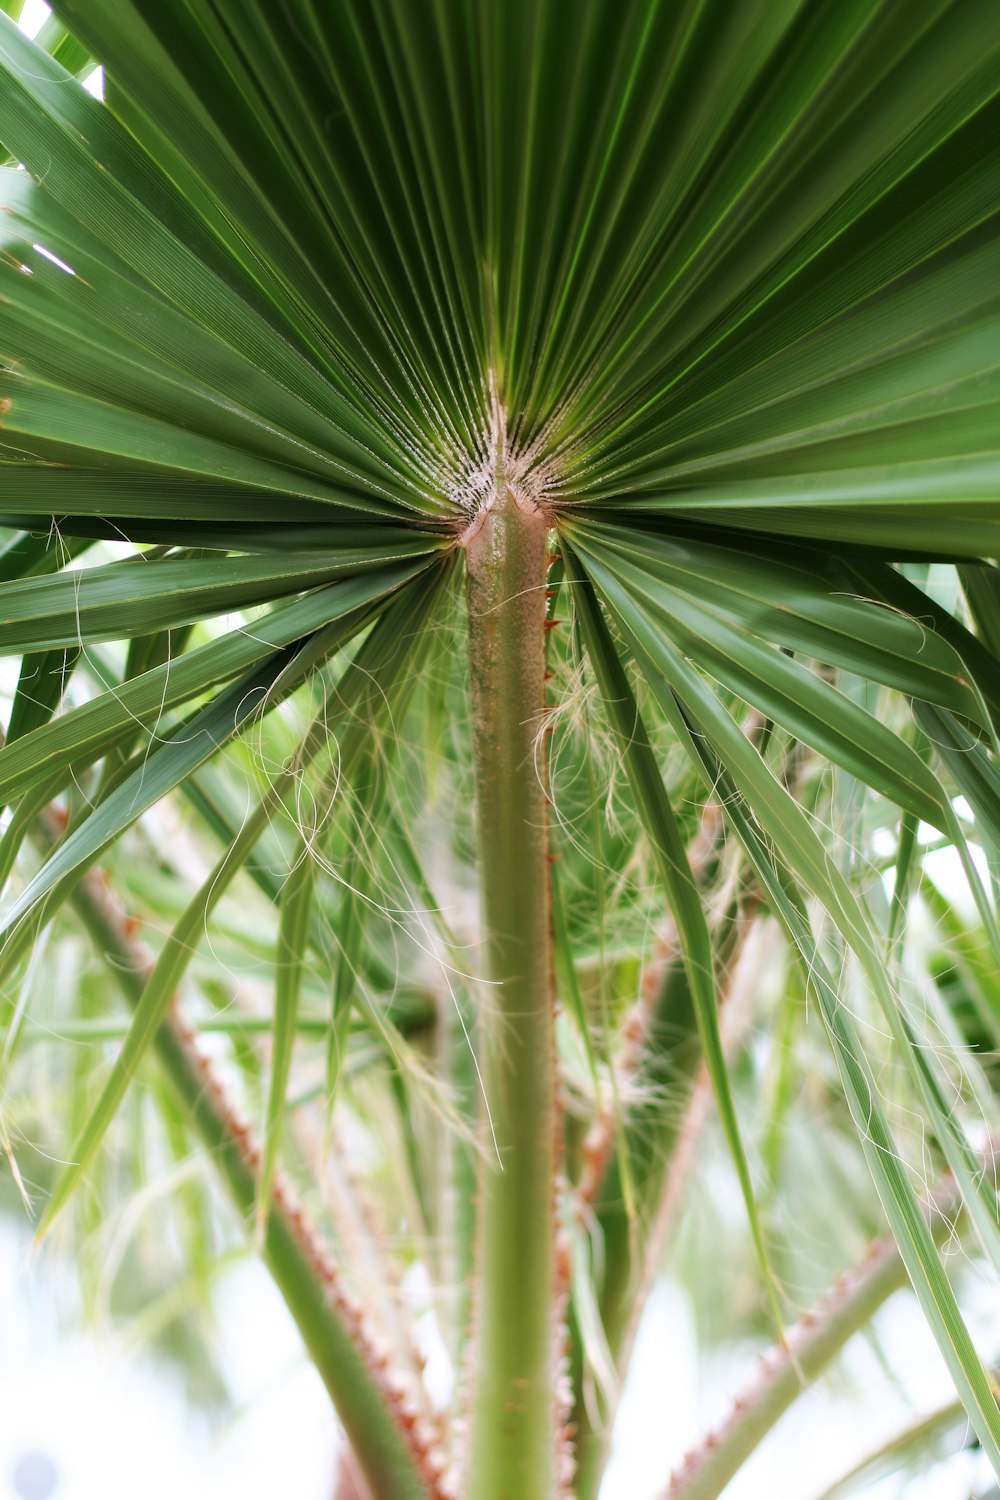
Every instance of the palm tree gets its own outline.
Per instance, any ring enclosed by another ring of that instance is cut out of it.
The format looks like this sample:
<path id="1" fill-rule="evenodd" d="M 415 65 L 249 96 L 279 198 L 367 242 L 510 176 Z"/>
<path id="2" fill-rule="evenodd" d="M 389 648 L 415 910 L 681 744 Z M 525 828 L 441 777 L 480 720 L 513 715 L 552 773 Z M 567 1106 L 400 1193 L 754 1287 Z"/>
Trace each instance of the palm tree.
<path id="1" fill-rule="evenodd" d="M 131 1081 L 153 1053 L 161 1156 L 184 1158 L 199 1137 L 303 1334 L 373 1498 L 596 1496 L 638 1316 L 677 1224 L 676 1202 L 708 1115 L 717 1120 L 756 1259 L 748 1322 L 771 1321 L 776 1350 L 725 1423 L 670 1481 L 674 1500 L 716 1496 L 788 1405 L 905 1280 L 934 1335 L 977 1443 L 1000 1470 L 997 1391 L 959 1307 L 969 1283 L 995 1298 L 1000 1246 L 989 1131 L 997 1126 L 1000 643 L 997 277 L 998 11 L 983 0 L 384 0 L 59 0 L 37 44 L 0 14 L 2 182 L 2 652 L 21 659 L 0 767 L 3 803 L 6 1143 L 45 1235 L 70 1203 L 79 1235 L 111 1191 L 106 1132 L 136 1119 Z M 831 1275 L 866 1230 L 884 1236 L 799 1324 L 786 1173 L 804 1138 L 822 1175 Z M 451 1406 L 433 1406 L 392 1284 L 419 1263 L 456 1377 Z M 126 1024 L 52 958 L 82 928 L 131 1011 Z M 191 1274 L 211 1263 L 214 1231 L 199 1189 L 187 1206 Z M 733 1305 L 721 1253 L 694 1268 L 698 1294 Z M 44 1051 L 57 1110 L 40 1109 L 26 1069 Z"/>

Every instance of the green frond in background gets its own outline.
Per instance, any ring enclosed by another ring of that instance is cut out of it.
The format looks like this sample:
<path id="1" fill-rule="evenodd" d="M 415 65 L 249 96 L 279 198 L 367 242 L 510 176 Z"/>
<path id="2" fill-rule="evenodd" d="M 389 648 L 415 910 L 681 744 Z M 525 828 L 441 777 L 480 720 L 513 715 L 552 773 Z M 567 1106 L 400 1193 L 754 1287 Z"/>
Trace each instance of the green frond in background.
<path id="1" fill-rule="evenodd" d="M 330 1393 L 373 1500 L 596 1500 L 638 1320 L 661 1267 L 677 1264 L 682 1208 L 712 1197 L 705 1145 L 715 1113 L 750 1247 L 741 1306 L 708 1256 L 687 1273 L 694 1299 L 801 1353 L 801 1379 L 813 1380 L 906 1278 L 961 1401 L 896 1436 L 856 1472 L 904 1471 L 966 1418 L 1000 1473 L 996 1358 L 974 1303 L 997 1298 L 1000 1243 L 995 1167 L 1000 1033 L 1000 13 L 983 0 L 335 0 L 58 0 L 34 42 L 0 4 L 0 634 L 10 706 L 1 758 L 3 1148 L 40 1227 L 83 1246 L 116 1193 L 173 1163 L 185 1276 L 207 1288 L 235 1230 L 183 1164 L 206 1146 Z M 795 1397 L 779 1373 L 670 1480 L 673 1500 L 716 1497 Z M 803 1263 L 794 1220 L 806 1206 L 831 1279 L 882 1232 L 887 1265 L 801 1331 Z M 450 1389 L 432 1393 L 392 1287 L 419 1266 Z M 948 1224 L 979 1279 L 975 1299 L 945 1246 Z M 806 1139 L 828 1193 L 816 1195 L 800 1157 Z"/>

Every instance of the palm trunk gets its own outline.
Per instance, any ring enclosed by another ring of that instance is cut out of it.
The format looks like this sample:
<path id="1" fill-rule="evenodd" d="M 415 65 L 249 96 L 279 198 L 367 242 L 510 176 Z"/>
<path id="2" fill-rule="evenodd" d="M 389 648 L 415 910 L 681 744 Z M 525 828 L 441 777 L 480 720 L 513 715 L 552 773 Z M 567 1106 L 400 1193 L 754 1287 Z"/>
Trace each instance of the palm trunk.
<path id="1" fill-rule="evenodd" d="M 555 1363 L 555 1211 L 556 1126 L 553 1003 L 550 978 L 547 807 L 540 739 L 544 686 L 546 520 L 531 503 L 518 500 L 500 470 L 492 505 L 481 512 L 466 538 L 472 721 L 480 860 L 480 900 L 483 932 L 478 1037 L 487 1110 L 484 1147 L 479 1176 L 471 1377 L 470 1437 L 464 1495 L 469 1500 L 549 1500 L 557 1491 Z"/>

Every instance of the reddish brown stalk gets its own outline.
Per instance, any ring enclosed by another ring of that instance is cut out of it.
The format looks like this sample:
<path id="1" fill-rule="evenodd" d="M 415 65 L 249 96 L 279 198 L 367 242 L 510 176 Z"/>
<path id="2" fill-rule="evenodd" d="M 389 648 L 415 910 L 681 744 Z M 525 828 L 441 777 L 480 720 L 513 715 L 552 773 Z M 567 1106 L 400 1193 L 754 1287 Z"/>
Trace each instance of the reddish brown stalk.
<path id="1" fill-rule="evenodd" d="M 647 1179 L 644 1209 L 629 1225 L 625 1244 L 620 1213 L 613 1206 L 620 1201 L 615 1162 L 611 1158 L 596 1199 L 606 1237 L 604 1299 L 601 1307 L 610 1355 L 620 1380 L 625 1376 L 637 1326 L 661 1261 L 663 1249 L 704 1126 L 712 1112 L 714 1096 L 704 1064 L 692 1059 L 693 1075 L 680 1078 L 684 1111 L 665 1144 L 667 1155 L 659 1175 L 659 1187 L 651 1188 Z M 750 902 L 741 908 L 746 915 L 729 915 L 727 926 L 728 978 L 722 990 L 720 1022 L 723 1049 L 728 1057 L 744 1036 L 753 1012 L 755 962 L 749 962 L 761 940 L 747 941 L 755 930 Z M 605 1384 L 602 1407 L 588 1401 L 585 1392 L 579 1399 L 579 1487 L 581 1495 L 595 1497 L 603 1470 L 620 1387 Z M 640 1075 L 643 1070 L 643 1053 L 637 1063 Z"/>
<path id="2" fill-rule="evenodd" d="M 343 1283 L 321 1235 L 303 1211 L 285 1177 L 276 1178 L 264 1252 L 306 1342 L 315 1355 L 316 1330 L 305 1308 L 323 1305 L 332 1315 L 394 1425 L 430 1500 L 455 1500 L 456 1492 L 437 1430 L 427 1422 L 405 1382 L 398 1379 L 390 1358 L 372 1335 L 363 1309 Z M 249 1127 L 231 1100 L 175 1000 L 157 1036 L 156 1047 L 201 1133 L 213 1139 L 213 1153 L 239 1210 L 252 1212 L 261 1160 L 260 1149 Z M 137 935 L 137 924 L 116 906 L 102 872 L 92 868 L 81 877 L 70 899 L 129 1002 L 136 1003 L 152 970 L 152 956 Z M 49 847 L 62 833 L 62 822 L 56 809 L 44 809 L 36 819 L 41 841 Z M 297 1278 L 312 1278 L 312 1290 L 282 1285 L 282 1268 L 292 1268 Z M 350 1395 L 330 1390 L 336 1402 Z"/>
<path id="3" fill-rule="evenodd" d="M 672 1475 L 660 1500 L 715 1500 L 749 1455 L 788 1408 L 895 1290 L 907 1285 L 907 1273 L 893 1237 L 887 1234 L 872 1241 L 859 1261 L 835 1280 L 827 1294 L 787 1332 L 785 1341 L 760 1357 L 756 1371 L 734 1399 L 728 1416 L 690 1451 Z M 953 1217 L 960 1207 L 960 1196 L 951 1175 L 945 1174 L 923 1204 L 937 1242 L 943 1242 L 953 1231 Z"/>
<path id="4" fill-rule="evenodd" d="M 697 1148 L 714 1108 L 714 1094 L 706 1066 L 701 1062 L 677 1137 L 663 1189 L 645 1244 L 634 1305 L 621 1348 L 620 1369 L 626 1369 L 642 1312 L 652 1289 L 677 1212 L 679 1204 L 697 1154 Z M 720 1005 L 720 1026 L 723 1046 L 727 1059 L 731 1058 L 748 1035 L 754 1019 L 756 994 L 755 982 L 767 955 L 767 944 L 749 912 L 738 933 L 730 964 L 729 977 Z"/>
<path id="5" fill-rule="evenodd" d="M 667 969 L 679 956 L 678 936 L 673 919 L 667 916 L 655 940 L 654 959 L 644 967 L 639 979 L 638 996 L 627 1012 L 619 1029 L 619 1043 L 613 1052 L 618 1098 L 625 1096 L 630 1082 L 636 1077 L 654 1020 L 660 991 Z M 582 1146 L 583 1166 L 574 1196 L 581 1209 L 594 1206 L 608 1170 L 615 1144 L 616 1132 L 615 1113 L 610 1100 L 601 1101 Z M 700 828 L 691 848 L 690 859 L 692 873 L 698 882 L 703 878 L 716 852 L 721 828 L 721 811 L 713 802 L 705 806 Z"/>
<path id="6" fill-rule="evenodd" d="M 390 1237 L 376 1205 L 350 1165 L 348 1148 L 338 1142 L 335 1125 L 333 1140 L 325 1163 L 317 1141 L 312 1155 L 325 1203 L 336 1229 L 344 1263 L 364 1267 L 364 1279 L 378 1297 L 372 1308 L 373 1326 L 378 1325 L 377 1336 L 391 1352 L 392 1365 L 407 1384 L 406 1390 L 428 1427 L 437 1433 L 439 1446 L 446 1452 L 449 1445 L 442 1414 L 433 1407 L 424 1379 L 425 1361 L 413 1338 L 412 1325 L 399 1309 L 405 1299 L 399 1261 L 387 1252 Z"/>

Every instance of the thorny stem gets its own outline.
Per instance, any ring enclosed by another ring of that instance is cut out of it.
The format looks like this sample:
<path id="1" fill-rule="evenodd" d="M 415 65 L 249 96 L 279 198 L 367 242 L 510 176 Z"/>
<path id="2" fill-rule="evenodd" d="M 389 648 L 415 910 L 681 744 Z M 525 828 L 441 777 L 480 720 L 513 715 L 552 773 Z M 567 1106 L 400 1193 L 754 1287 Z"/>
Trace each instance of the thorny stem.
<path id="1" fill-rule="evenodd" d="M 304 1216 L 283 1179 L 277 1180 L 263 1244 L 264 1258 L 330 1394 L 374 1500 L 450 1500 L 454 1493 L 445 1480 L 446 1458 L 408 1393 L 397 1388 L 386 1358 L 370 1341 L 363 1313 L 345 1289 L 320 1238 Z M 255 1206 L 260 1154 L 244 1122 L 232 1106 L 195 1037 L 174 1006 L 156 1034 L 154 1047 L 194 1129 L 210 1152 L 238 1212 L 248 1223 Z M 138 1002 L 151 966 L 150 956 L 132 934 L 96 870 L 84 873 L 70 900 L 129 1004 Z M 37 820 L 37 843 L 51 848 L 63 830 L 56 812 L 43 809 Z"/>
<path id="2" fill-rule="evenodd" d="M 694 1025 L 683 968 L 676 956 L 663 975 L 657 1014 L 649 1018 L 648 1053 L 637 1061 L 639 1070 L 669 1089 L 673 1107 L 683 1106 L 679 1116 L 660 1110 L 658 1123 L 642 1116 L 631 1121 L 628 1137 L 633 1152 L 647 1152 L 639 1164 L 644 1189 L 635 1226 L 624 1223 L 618 1174 L 612 1157 L 594 1200 L 603 1243 L 604 1272 L 600 1308 L 609 1350 L 622 1380 L 626 1373 L 638 1323 L 652 1287 L 678 1202 L 715 1097 L 696 1042 Z M 727 1056 L 740 1044 L 750 1021 L 763 944 L 746 939 L 755 931 L 739 906 L 724 941 L 729 972 L 722 1010 L 722 1037 Z M 581 1360 L 576 1371 L 577 1500 L 595 1500 L 607 1460 L 615 1417 L 614 1392 L 605 1392 L 606 1410 L 593 1410 L 598 1395 L 586 1399 Z"/>
<path id="3" fill-rule="evenodd" d="M 680 955 L 675 923 L 668 914 L 662 931 L 657 935 L 655 959 L 643 969 L 638 984 L 638 997 L 626 1014 L 619 1028 L 619 1045 L 615 1053 L 615 1069 L 619 1079 L 619 1091 L 624 1094 L 637 1080 L 661 998 L 662 989 Z M 615 1114 L 610 1101 L 604 1100 L 591 1124 L 583 1148 L 584 1163 L 575 1195 L 578 1204 L 593 1208 L 612 1161 L 616 1132 Z M 696 880 L 702 882 L 712 859 L 716 857 L 720 820 L 717 807 L 709 803 L 703 813 L 702 824 L 689 856 L 692 872 Z"/>
<path id="4" fill-rule="evenodd" d="M 619 1357 L 621 1370 L 626 1370 L 638 1329 L 639 1322 L 654 1285 L 671 1234 L 682 1194 L 696 1160 L 697 1148 L 714 1110 L 714 1093 L 707 1067 L 702 1059 L 698 1065 L 662 1176 L 658 1180 L 658 1192 L 649 1200 L 650 1214 L 638 1256 L 635 1293 L 622 1336 Z M 768 958 L 768 943 L 760 927 L 753 924 L 750 903 L 741 908 L 726 960 L 728 975 L 722 1001 L 720 1025 L 724 1050 L 728 1060 L 737 1055 L 754 1023 L 758 980 Z"/>
<path id="5" fill-rule="evenodd" d="M 843 1348 L 854 1333 L 865 1327 L 890 1295 L 908 1284 L 907 1271 L 891 1234 L 872 1240 L 862 1260 L 839 1278 L 818 1305 L 788 1331 L 785 1341 L 761 1358 L 757 1372 L 736 1397 L 726 1420 L 689 1453 L 673 1474 L 660 1500 L 715 1500 L 782 1415 Z M 947 1174 L 924 1204 L 935 1240 L 940 1244 L 954 1233 L 953 1217 L 962 1202 L 953 1179 Z"/>
<path id="6" fill-rule="evenodd" d="M 433 1408 L 424 1378 L 424 1361 L 415 1341 L 413 1324 L 405 1315 L 405 1292 L 401 1284 L 401 1266 L 389 1251 L 392 1241 L 365 1186 L 351 1169 L 349 1150 L 339 1137 L 335 1120 L 329 1141 L 324 1141 L 325 1133 L 313 1125 L 308 1116 L 297 1121 L 296 1144 L 302 1148 L 307 1170 L 311 1170 L 336 1235 L 338 1257 L 342 1265 L 363 1270 L 367 1323 L 375 1339 L 383 1341 L 392 1351 L 394 1373 L 407 1383 L 408 1395 L 425 1425 L 441 1427 L 440 1417 Z"/>
<path id="7" fill-rule="evenodd" d="M 562 1484 L 557 1448 L 555 1175 L 557 1163 L 554 1024 L 550 966 L 547 807 L 538 743 L 543 705 L 547 521 L 530 499 L 519 499 L 505 477 L 501 443 L 492 495 L 466 534 L 472 729 L 477 807 L 482 943 L 479 1039 L 485 1095 L 496 1152 L 483 1151 L 479 1179 L 470 1399 L 470 1438 L 463 1495 L 469 1500 L 550 1500 Z"/>

